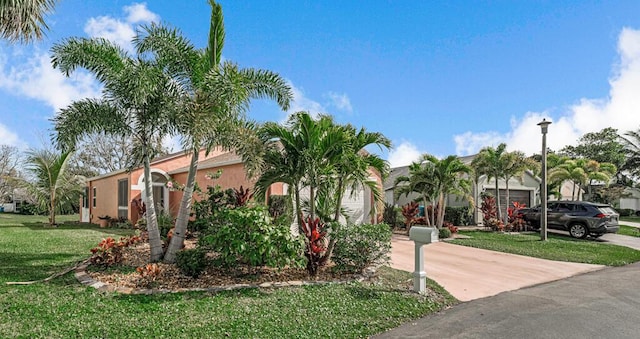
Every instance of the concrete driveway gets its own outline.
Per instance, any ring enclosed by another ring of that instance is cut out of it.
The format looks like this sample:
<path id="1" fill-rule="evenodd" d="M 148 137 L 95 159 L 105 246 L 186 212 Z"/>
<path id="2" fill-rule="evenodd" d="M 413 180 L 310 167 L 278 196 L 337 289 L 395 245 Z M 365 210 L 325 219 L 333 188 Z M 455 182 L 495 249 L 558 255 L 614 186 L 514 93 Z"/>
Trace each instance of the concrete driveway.
<path id="1" fill-rule="evenodd" d="M 504 253 L 451 244 L 444 241 L 432 244 L 426 245 L 424 249 L 425 270 L 429 278 L 437 282 L 460 301 L 467 301 L 492 296 L 497 294 L 564 278 L 591 271 L 602 269 L 605 266 L 554 261 Z M 392 239 L 391 264 L 392 268 L 414 272 L 414 243 L 406 236 L 394 235 Z"/>

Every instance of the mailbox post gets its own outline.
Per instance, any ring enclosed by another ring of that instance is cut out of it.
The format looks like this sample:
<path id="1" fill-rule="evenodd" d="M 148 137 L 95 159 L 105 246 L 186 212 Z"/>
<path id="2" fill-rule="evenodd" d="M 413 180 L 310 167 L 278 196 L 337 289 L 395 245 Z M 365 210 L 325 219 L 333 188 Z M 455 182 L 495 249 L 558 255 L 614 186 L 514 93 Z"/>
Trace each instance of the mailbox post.
<path id="1" fill-rule="evenodd" d="M 423 293 L 426 291 L 426 273 L 424 269 L 424 264 L 423 245 L 438 241 L 438 235 L 436 228 L 414 226 L 410 228 L 409 238 L 414 241 L 415 247 L 415 271 L 413 272 L 414 280 L 414 292 Z"/>

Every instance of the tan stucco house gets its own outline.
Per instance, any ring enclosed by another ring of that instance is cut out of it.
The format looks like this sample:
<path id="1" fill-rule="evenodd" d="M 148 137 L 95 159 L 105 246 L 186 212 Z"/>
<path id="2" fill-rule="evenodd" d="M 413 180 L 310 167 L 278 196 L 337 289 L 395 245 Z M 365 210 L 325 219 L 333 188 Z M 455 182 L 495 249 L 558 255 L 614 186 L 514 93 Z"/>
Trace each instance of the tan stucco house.
<path id="1" fill-rule="evenodd" d="M 136 203 L 145 200 L 143 176 L 143 168 L 139 167 L 130 172 L 122 170 L 86 179 L 85 193 L 81 203 L 80 218 L 82 222 L 99 223 L 100 217 L 122 218 L 135 222 L 140 218 Z M 183 152 L 178 152 L 154 159 L 151 163 L 151 168 L 153 199 L 158 211 L 165 211 L 176 217 L 182 197 L 182 191 L 168 189 L 167 184 L 170 180 L 182 186 L 186 183 L 191 155 Z M 255 181 L 247 177 L 244 165 L 240 157 L 234 153 L 215 148 L 206 156 L 204 150 L 200 152 L 196 183 L 203 189 L 211 185 L 220 185 L 222 189 L 243 187 L 248 188 L 253 188 Z M 352 194 L 348 192 L 345 196 L 343 205 L 350 213 L 350 219 L 354 222 L 376 222 L 375 216 L 381 209 L 373 203 L 373 195 L 368 188 L 364 188 Z M 278 195 L 287 194 L 287 184 L 277 183 L 271 186 L 267 194 L 272 195 Z M 382 182 L 380 174 L 374 171 L 370 171 L 370 179 L 376 180 L 382 189 Z M 222 175 L 214 180 L 208 178 L 208 174 L 217 172 L 222 169 Z M 194 195 L 195 200 L 199 197 Z"/>

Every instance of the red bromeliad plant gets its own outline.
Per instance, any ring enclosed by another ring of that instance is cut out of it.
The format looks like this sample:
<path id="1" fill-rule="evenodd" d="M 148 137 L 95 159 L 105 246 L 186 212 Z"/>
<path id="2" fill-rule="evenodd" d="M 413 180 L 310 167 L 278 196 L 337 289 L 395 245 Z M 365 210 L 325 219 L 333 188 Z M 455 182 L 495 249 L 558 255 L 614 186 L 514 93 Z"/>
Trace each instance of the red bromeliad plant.
<path id="1" fill-rule="evenodd" d="M 303 219 L 302 226 L 302 230 L 306 238 L 306 245 L 305 256 L 308 258 L 307 269 L 311 276 L 316 276 L 318 267 L 325 261 L 324 254 L 326 251 L 326 241 L 325 237 L 327 233 L 324 229 L 324 225 L 319 218 L 312 219 L 308 216 L 305 222 Z"/>

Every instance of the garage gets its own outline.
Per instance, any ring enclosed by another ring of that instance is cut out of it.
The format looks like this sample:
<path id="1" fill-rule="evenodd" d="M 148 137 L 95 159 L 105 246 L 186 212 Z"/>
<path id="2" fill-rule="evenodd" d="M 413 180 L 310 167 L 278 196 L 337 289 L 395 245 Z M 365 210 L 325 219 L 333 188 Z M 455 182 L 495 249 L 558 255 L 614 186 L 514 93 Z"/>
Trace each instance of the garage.
<path id="1" fill-rule="evenodd" d="M 533 206 L 531 205 L 532 197 L 532 190 L 527 190 L 509 189 L 509 200 L 510 204 L 514 202 L 517 202 L 521 204 L 525 204 L 528 207 Z M 500 189 L 500 202 L 501 206 L 505 206 L 506 198 L 506 189 Z M 495 189 L 485 189 L 485 192 L 494 196 L 495 196 Z"/>

